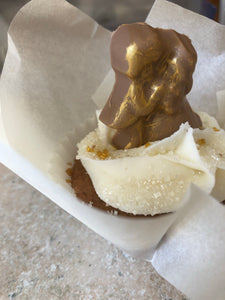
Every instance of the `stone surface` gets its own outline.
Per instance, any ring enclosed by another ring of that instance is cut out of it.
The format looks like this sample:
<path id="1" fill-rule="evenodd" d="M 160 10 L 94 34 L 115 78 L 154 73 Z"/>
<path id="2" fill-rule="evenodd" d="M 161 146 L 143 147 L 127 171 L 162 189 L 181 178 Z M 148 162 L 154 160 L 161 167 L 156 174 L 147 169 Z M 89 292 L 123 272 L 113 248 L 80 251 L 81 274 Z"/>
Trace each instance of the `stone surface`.
<path id="1" fill-rule="evenodd" d="M 184 296 L 157 274 L 150 263 L 141 260 L 133 259 L 109 243 L 58 207 L 52 202 L 6 168 L 0 164 L 0 299 L 117 299 L 186 300 Z"/>

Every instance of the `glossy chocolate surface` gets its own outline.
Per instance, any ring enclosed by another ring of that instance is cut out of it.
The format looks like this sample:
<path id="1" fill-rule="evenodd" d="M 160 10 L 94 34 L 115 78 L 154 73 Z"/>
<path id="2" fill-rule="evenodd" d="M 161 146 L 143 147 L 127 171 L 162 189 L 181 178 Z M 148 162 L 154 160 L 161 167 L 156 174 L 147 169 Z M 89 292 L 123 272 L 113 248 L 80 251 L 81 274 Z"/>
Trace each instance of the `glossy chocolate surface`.
<path id="1" fill-rule="evenodd" d="M 186 94 L 192 89 L 192 75 L 194 71 L 197 59 L 197 54 L 188 37 L 173 30 L 169 30 L 154 28 L 145 23 L 123 24 L 113 33 L 111 41 L 111 63 L 115 73 L 115 83 L 111 94 L 107 102 L 100 115 L 100 120 L 108 126 L 116 130 L 111 143 L 118 149 L 126 149 L 140 146 L 148 142 L 159 140 L 169 136 L 179 129 L 180 125 L 188 121 L 193 128 L 201 127 L 202 125 L 199 116 L 193 112 L 186 98 Z"/>

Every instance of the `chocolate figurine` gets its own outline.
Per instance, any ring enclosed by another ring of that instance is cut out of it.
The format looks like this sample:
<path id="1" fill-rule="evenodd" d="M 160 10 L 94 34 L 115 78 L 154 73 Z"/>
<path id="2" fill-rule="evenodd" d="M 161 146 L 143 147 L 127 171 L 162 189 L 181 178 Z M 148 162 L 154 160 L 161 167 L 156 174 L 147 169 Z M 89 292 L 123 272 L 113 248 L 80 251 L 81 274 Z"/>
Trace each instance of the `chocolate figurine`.
<path id="1" fill-rule="evenodd" d="M 111 44 L 111 63 L 115 73 L 115 83 L 111 94 L 100 115 L 100 120 L 108 126 L 116 130 L 111 143 L 118 149 L 126 149 L 140 146 L 149 142 L 163 139 L 169 136 L 179 129 L 180 125 L 188 121 L 191 127 L 199 129 L 202 125 L 200 118 L 191 108 L 186 98 L 186 94 L 192 89 L 192 75 L 194 71 L 197 59 L 197 54 L 188 37 L 173 30 L 169 30 L 154 28 L 145 23 L 134 23 L 120 26 L 112 35 Z"/>

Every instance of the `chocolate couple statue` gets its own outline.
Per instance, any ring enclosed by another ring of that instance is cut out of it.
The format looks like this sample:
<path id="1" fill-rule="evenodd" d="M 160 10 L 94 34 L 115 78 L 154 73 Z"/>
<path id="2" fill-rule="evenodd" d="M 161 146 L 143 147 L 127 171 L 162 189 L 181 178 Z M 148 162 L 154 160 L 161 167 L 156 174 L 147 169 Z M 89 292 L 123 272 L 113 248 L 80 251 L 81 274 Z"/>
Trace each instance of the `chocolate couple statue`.
<path id="1" fill-rule="evenodd" d="M 192 75 L 194 71 L 197 59 L 197 54 L 191 43 L 189 38 L 172 30 L 154 28 L 145 23 L 134 23 L 120 26 L 112 35 L 111 44 L 111 63 L 115 73 L 115 83 L 111 94 L 100 115 L 100 120 L 106 125 L 116 130 L 112 140 L 112 145 L 119 149 L 127 149 L 137 147 L 153 141 L 160 140 L 169 136 L 179 129 L 182 123 L 189 122 L 190 126 L 194 128 L 200 128 L 202 125 L 200 118 L 191 108 L 186 98 L 186 94 L 188 94 L 192 87 Z"/>

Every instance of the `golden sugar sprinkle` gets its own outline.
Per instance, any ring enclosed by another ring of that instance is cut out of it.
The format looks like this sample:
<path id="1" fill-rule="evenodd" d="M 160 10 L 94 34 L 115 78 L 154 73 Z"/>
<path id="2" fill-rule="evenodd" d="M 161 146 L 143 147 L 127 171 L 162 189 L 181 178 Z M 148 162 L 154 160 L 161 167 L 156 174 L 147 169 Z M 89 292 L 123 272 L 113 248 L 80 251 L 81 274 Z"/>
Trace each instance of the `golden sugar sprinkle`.
<path id="1" fill-rule="evenodd" d="M 149 147 L 151 144 L 152 143 L 148 142 L 145 144 L 145 148 Z"/>
<path id="2" fill-rule="evenodd" d="M 204 139 L 199 139 L 197 142 L 197 144 L 201 146 L 206 144 L 206 140 L 203 138 Z"/>
<path id="3" fill-rule="evenodd" d="M 65 171 L 70 178 L 72 175 L 72 168 L 69 168 Z"/>
<path id="4" fill-rule="evenodd" d="M 96 153 L 99 159 L 104 160 L 108 157 L 109 157 L 109 153 L 107 149 L 105 149 L 102 151 L 98 150 Z"/>
<path id="5" fill-rule="evenodd" d="M 87 146 L 87 152 L 93 153 L 94 151 L 95 153 L 94 148 L 96 147 L 92 146 L 92 147 Z"/>
<path id="6" fill-rule="evenodd" d="M 99 159 L 104 160 L 108 157 L 109 157 L 109 153 L 108 149 L 105 149 L 101 151 L 102 150 L 97 150 L 95 149 L 95 145 L 91 147 L 87 146 L 87 152 L 91 153 L 95 153 L 98 157 Z"/>

